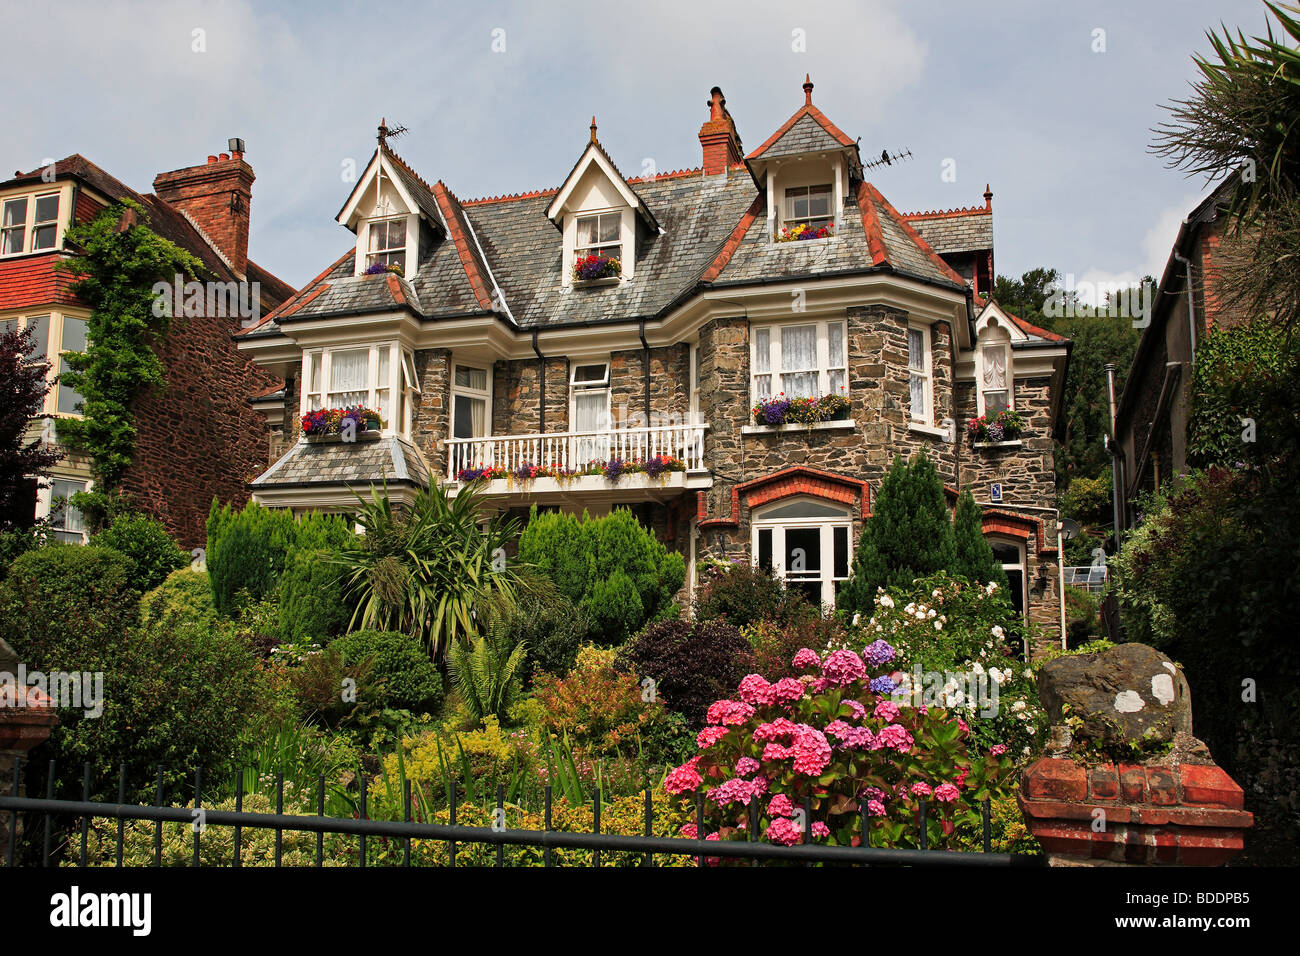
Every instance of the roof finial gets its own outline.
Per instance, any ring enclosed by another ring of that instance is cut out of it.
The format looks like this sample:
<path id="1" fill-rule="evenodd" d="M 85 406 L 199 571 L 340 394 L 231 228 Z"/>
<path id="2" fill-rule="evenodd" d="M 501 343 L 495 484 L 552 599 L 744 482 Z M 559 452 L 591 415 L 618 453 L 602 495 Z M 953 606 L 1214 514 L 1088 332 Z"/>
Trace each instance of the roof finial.
<path id="1" fill-rule="evenodd" d="M 983 197 L 985 199 L 986 209 L 991 209 L 991 203 L 993 196 L 989 184 L 986 183 L 986 188 Z"/>
<path id="2" fill-rule="evenodd" d="M 590 141 L 593 145 L 597 143 L 597 127 L 594 115 L 593 115 L 590 127 Z"/>
<path id="3" fill-rule="evenodd" d="M 805 105 L 811 106 L 812 102 L 811 98 L 814 85 L 810 79 L 810 74 L 806 74 L 804 83 L 802 87 L 805 93 L 806 100 Z"/>
<path id="4" fill-rule="evenodd" d="M 378 133 L 377 137 L 378 143 L 382 146 L 386 146 L 386 141 L 389 131 L 386 122 L 386 118 L 381 117 L 381 121 L 378 127 Z"/>

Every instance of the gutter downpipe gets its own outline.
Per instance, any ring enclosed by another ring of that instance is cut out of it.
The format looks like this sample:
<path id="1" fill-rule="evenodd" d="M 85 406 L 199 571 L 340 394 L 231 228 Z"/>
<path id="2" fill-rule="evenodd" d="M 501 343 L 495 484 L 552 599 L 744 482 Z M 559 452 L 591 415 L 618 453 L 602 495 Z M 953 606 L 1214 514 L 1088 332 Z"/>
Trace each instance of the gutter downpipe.
<path id="1" fill-rule="evenodd" d="M 645 414 L 645 424 L 648 429 L 651 424 L 650 379 L 650 349 L 645 334 L 646 320 L 642 319 L 639 324 L 638 333 L 642 348 L 643 370 L 643 394 Z"/>
<path id="2" fill-rule="evenodd" d="M 1104 367 L 1107 383 L 1110 423 L 1110 433 L 1107 437 L 1112 460 L 1112 490 L 1115 545 L 1115 553 L 1118 554 L 1121 544 L 1121 534 L 1123 510 L 1123 497 L 1125 493 L 1124 474 L 1124 464 L 1122 460 L 1122 452 L 1116 440 L 1116 419 L 1115 374 L 1118 367 L 1113 363 L 1105 363 Z"/>
<path id="3" fill-rule="evenodd" d="M 1190 346 L 1189 365 L 1194 364 L 1194 359 L 1197 342 L 1197 331 L 1192 282 L 1192 261 L 1182 255 L 1175 249 L 1172 256 L 1184 267 L 1185 275 L 1185 288 L 1187 295 L 1189 326 L 1189 338 Z"/>
<path id="4" fill-rule="evenodd" d="M 545 434 L 545 371 L 545 357 L 539 347 L 539 330 L 535 327 L 532 332 L 532 346 L 538 360 L 539 388 L 539 434 Z"/>

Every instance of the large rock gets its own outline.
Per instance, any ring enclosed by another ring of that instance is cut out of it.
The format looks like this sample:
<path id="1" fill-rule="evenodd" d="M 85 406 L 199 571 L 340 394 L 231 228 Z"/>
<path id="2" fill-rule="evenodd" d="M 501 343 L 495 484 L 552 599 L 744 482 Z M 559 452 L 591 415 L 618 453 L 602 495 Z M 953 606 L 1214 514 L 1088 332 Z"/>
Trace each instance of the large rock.
<path id="1" fill-rule="evenodd" d="M 1174 743 L 1176 735 L 1192 736 L 1191 695 L 1183 672 L 1165 655 L 1143 644 L 1124 644 L 1098 653 L 1057 658 L 1041 667 L 1038 678 L 1039 696 L 1052 724 L 1053 749 L 1059 752 L 1092 746 L 1103 750 L 1152 751 Z"/>

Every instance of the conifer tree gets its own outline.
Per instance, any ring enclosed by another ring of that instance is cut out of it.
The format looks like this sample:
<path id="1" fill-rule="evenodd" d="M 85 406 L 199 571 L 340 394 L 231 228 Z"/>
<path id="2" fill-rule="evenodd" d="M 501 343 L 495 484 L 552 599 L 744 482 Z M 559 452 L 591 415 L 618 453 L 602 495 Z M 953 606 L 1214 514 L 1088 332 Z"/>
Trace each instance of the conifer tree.
<path id="1" fill-rule="evenodd" d="M 925 453 L 921 452 L 908 463 L 897 455 L 873 503 L 872 516 L 866 521 L 856 549 L 850 578 L 841 588 L 837 601 L 838 608 L 851 613 L 857 611 L 869 613 L 878 587 L 908 586 L 915 578 L 954 568 L 957 562 L 956 547 L 942 480 Z"/>
<path id="2" fill-rule="evenodd" d="M 952 575 L 983 584 L 994 582 L 1004 589 L 1008 586 L 1005 574 L 1000 564 L 994 557 L 992 549 L 982 532 L 981 512 L 968 488 L 960 496 L 953 521 L 956 561 L 952 569 Z"/>

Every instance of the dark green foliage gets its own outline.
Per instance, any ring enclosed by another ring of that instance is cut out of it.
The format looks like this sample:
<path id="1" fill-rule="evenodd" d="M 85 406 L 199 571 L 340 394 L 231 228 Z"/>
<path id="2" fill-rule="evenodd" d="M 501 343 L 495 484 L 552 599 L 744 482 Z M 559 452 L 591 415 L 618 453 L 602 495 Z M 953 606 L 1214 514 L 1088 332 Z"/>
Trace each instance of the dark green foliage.
<path id="1" fill-rule="evenodd" d="M 94 649 L 102 651 L 125 642 L 125 634 L 137 623 L 139 594 L 134 585 L 132 564 L 125 556 L 108 548 L 55 543 L 23 554 L 14 562 L 0 588 L 0 637 L 4 638 L 32 670 L 37 660 L 54 669 L 72 670 L 72 660 L 93 660 Z"/>
<path id="2" fill-rule="evenodd" d="M 759 621 L 745 628 L 742 632 L 754 650 L 756 672 L 773 682 L 785 677 L 799 677 L 803 672 L 795 669 L 792 664 L 794 657 L 801 648 L 824 649 L 833 641 L 842 641 L 845 636 L 838 619 L 833 615 L 822 617 L 812 613 L 784 623 L 777 621 Z"/>
<path id="3" fill-rule="evenodd" d="M 381 700 L 381 692 L 372 677 L 373 661 L 369 658 L 353 663 L 346 661 L 341 650 L 331 645 L 323 650 L 312 653 L 291 673 L 291 686 L 308 722 L 334 729 L 372 709 L 371 704 Z"/>
<path id="4" fill-rule="evenodd" d="M 261 600 L 275 594 L 285 571 L 297 553 L 311 554 L 341 548 L 353 537 L 342 517 L 310 513 L 297 520 L 288 510 L 266 508 L 252 501 L 238 512 L 228 505 L 222 507 L 214 500 L 208 519 L 206 561 L 217 609 L 224 616 L 234 616 L 243 602 Z M 300 584 L 302 578 L 295 576 L 295 585 Z"/>
<path id="5" fill-rule="evenodd" d="M 983 584 L 995 582 L 1006 592 L 1009 583 L 999 561 L 995 560 L 992 549 L 982 531 L 981 511 L 967 488 L 959 498 L 953 521 L 956 559 L 950 571 L 952 576 Z"/>
<path id="6" fill-rule="evenodd" d="M 1188 429 L 1188 462 L 1196 467 L 1249 465 L 1256 468 L 1280 457 L 1294 455 L 1295 422 L 1300 413 L 1296 384 L 1300 379 L 1300 342 L 1266 320 L 1243 326 L 1213 329 L 1199 342 L 1193 374 L 1192 411 Z"/>
<path id="7" fill-rule="evenodd" d="M 195 279 L 204 266 L 197 258 L 149 230 L 146 210 L 129 199 L 106 208 L 91 221 L 71 224 L 66 233 L 68 244 L 83 254 L 59 261 L 55 267 L 75 274 L 74 293 L 91 308 L 86 351 L 64 353 L 71 371 L 60 374 L 60 381 L 84 396 L 83 417 L 57 419 L 58 436 L 68 447 L 88 454 L 98 489 L 114 490 L 134 455 L 136 432 L 132 405 L 138 394 L 165 387 L 164 367 L 152 348 L 169 328 L 169 315 L 156 316 L 154 282 L 171 282 L 176 274 Z"/>
<path id="8" fill-rule="evenodd" d="M 443 686 L 440 675 L 417 639 L 401 633 L 364 630 L 343 635 L 331 644 L 330 648 L 341 653 L 346 663 L 356 665 L 370 661 L 370 675 L 379 698 L 369 703 L 371 707 L 381 709 L 409 710 L 413 713 L 437 713 L 442 704 Z"/>
<path id="9" fill-rule="evenodd" d="M 346 631 L 352 613 L 345 600 L 342 570 L 335 560 L 335 553 L 326 551 L 298 551 L 293 553 L 280 580 L 279 627 L 281 638 L 288 643 L 325 643 Z"/>
<path id="10" fill-rule="evenodd" d="M 601 519 L 562 513 L 538 514 L 534 508 L 520 540 L 519 558 L 554 582 L 559 592 L 584 611 L 590 625 L 589 639 L 607 646 L 619 644 L 670 607 L 685 578 L 685 564 L 680 554 L 668 551 L 651 533 L 641 527 L 629 510 L 619 508 Z"/>
<path id="11" fill-rule="evenodd" d="M 40 417 L 45 397 L 51 386 L 48 379 L 49 363 L 39 356 L 40 361 L 30 362 L 27 357 L 33 347 L 33 328 L 16 331 L 16 320 L 0 321 L 0 532 L 14 511 L 25 484 L 34 476 L 45 476 L 62 455 L 39 436 L 28 438 L 30 424 Z M 20 527 L 30 524 L 32 515 L 27 513 L 24 522 L 18 522 Z"/>
<path id="12" fill-rule="evenodd" d="M 58 785 L 60 794 L 80 796 L 81 762 L 91 761 L 94 795 L 116 799 L 117 765 L 126 763 L 129 797 L 152 798 L 156 767 L 163 765 L 169 790 L 175 793 L 199 766 L 208 774 L 226 773 L 244 726 L 244 715 L 260 681 L 248 647 L 226 628 L 161 622 L 137 627 L 137 594 L 131 583 L 132 566 L 123 555 L 105 548 L 56 544 L 21 556 L 0 588 L 0 632 L 31 670 L 103 673 L 103 711 L 93 720 L 78 708 L 62 708 L 46 754 L 65 768 Z"/>
<path id="13" fill-rule="evenodd" d="M 585 614 L 548 582 L 542 581 L 520 594 L 514 603 L 501 611 L 500 626 L 505 637 L 511 645 L 523 642 L 527 645 L 526 684 L 538 673 L 547 672 L 563 678 L 574 666 L 579 648 L 589 629 Z"/>
<path id="14" fill-rule="evenodd" d="M 709 704 L 733 694 L 742 677 L 754 670 L 753 650 L 737 628 L 723 621 L 695 622 L 678 620 L 659 622 L 649 626 L 621 649 L 617 666 L 635 672 L 639 678 L 650 678 L 654 681 L 657 699 L 683 716 L 692 728 L 702 727 Z"/>
<path id="15" fill-rule="evenodd" d="M 695 605 L 696 620 L 721 620 L 740 628 L 762 621 L 791 622 L 819 616 L 802 592 L 787 589 L 782 581 L 771 573 L 755 565 L 736 562 L 710 568 L 704 574 L 704 581 Z"/>
<path id="16" fill-rule="evenodd" d="M 218 616 L 213 602 L 211 588 L 207 573 L 186 568 L 171 573 L 162 584 L 147 593 L 141 598 L 140 607 L 141 623 L 146 626 L 156 624 L 169 626 L 189 623 L 201 627 L 211 627 L 216 623 Z"/>
<path id="17" fill-rule="evenodd" d="M 513 642 L 499 625 L 501 614 L 495 611 L 489 615 L 493 623 L 481 634 L 451 644 L 448 651 L 449 674 L 463 704 L 475 724 L 493 716 L 504 723 L 508 719 L 510 709 L 520 696 L 526 663 L 527 647 L 523 642 Z"/>
<path id="18" fill-rule="evenodd" d="M 114 518 L 108 527 L 92 536 L 90 543 L 117 551 L 132 561 L 134 582 L 141 591 L 148 591 L 159 586 L 171 573 L 187 566 L 191 557 L 177 545 L 161 522 L 149 516 L 137 513 L 120 515 Z"/>
<path id="19" fill-rule="evenodd" d="M 864 524 L 854 556 L 850 579 L 843 585 L 837 598 L 837 609 L 847 612 L 870 613 L 878 587 L 908 587 L 915 578 L 952 568 L 956 562 L 956 546 L 942 480 L 923 451 L 907 463 L 897 455 L 873 502 L 873 515 Z"/>
<path id="20" fill-rule="evenodd" d="M 10 567 L 21 555 L 44 546 L 48 541 L 44 527 L 38 525 L 34 528 L 26 529 L 0 530 L 0 582 L 6 576 Z"/>
<path id="21" fill-rule="evenodd" d="M 1087 590 L 1067 585 L 1065 591 L 1067 648 L 1077 648 L 1093 640 L 1099 639 L 1102 635 L 1098 600 Z"/>

